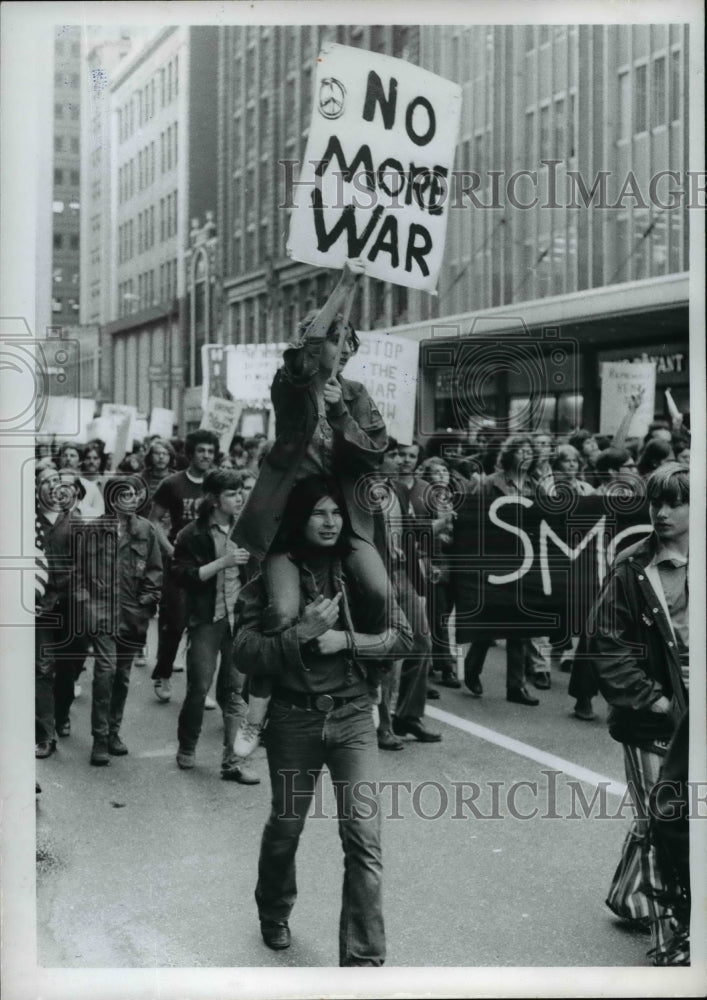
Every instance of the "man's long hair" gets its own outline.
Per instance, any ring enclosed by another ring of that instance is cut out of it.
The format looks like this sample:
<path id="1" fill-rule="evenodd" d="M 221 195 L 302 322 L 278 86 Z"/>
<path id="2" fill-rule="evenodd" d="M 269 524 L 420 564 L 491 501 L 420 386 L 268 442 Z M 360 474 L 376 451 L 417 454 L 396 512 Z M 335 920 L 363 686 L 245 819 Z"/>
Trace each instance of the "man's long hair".
<path id="1" fill-rule="evenodd" d="M 290 494 L 283 516 L 282 522 L 272 547 L 272 552 L 287 553 L 300 560 L 311 552 L 311 546 L 305 541 L 304 532 L 313 510 L 319 501 L 327 497 L 331 498 L 337 504 L 343 520 L 342 529 L 336 545 L 326 551 L 339 558 L 343 558 L 351 552 L 353 531 L 341 488 L 336 480 L 319 476 L 310 476 L 297 483 Z"/>

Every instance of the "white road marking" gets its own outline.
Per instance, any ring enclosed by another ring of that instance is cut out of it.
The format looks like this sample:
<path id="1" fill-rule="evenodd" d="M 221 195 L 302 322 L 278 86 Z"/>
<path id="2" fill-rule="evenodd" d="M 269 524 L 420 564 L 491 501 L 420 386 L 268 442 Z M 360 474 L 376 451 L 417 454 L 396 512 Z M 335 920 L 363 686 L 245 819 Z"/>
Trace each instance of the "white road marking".
<path id="1" fill-rule="evenodd" d="M 433 706 L 426 705 L 426 715 L 541 764 L 564 773 L 596 787 L 603 785 L 608 793 L 621 797 L 625 795 L 627 788 L 625 784 L 552 754 L 488 728 Z"/>

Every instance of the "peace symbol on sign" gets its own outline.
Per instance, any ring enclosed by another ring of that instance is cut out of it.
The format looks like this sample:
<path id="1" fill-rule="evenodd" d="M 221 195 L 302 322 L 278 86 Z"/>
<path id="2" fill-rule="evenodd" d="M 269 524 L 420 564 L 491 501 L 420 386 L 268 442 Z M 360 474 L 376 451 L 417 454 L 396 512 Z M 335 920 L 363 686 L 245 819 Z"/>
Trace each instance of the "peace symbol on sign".
<path id="1" fill-rule="evenodd" d="M 341 116 L 344 110 L 344 100 L 346 92 L 344 85 L 335 78 L 324 78 L 320 84 L 318 105 L 320 113 L 327 119 L 335 119 Z"/>

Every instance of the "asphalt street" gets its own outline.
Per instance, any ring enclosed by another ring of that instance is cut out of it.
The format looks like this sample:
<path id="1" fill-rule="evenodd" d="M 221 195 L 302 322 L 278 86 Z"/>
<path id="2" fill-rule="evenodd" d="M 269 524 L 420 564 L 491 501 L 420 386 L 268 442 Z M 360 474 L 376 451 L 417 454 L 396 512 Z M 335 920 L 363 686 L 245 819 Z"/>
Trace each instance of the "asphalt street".
<path id="1" fill-rule="evenodd" d="M 505 702 L 504 653 L 501 646 L 491 649 L 484 672 L 484 698 L 440 687 L 441 700 L 428 703 L 428 724 L 441 730 L 443 742 L 426 746 L 408 738 L 402 752 L 380 752 L 380 778 L 391 783 L 382 796 L 388 962 L 392 966 L 647 966 L 648 937 L 622 929 L 603 903 L 631 816 L 627 807 L 618 813 L 624 782 L 621 748 L 607 735 L 604 703 L 597 699 L 597 720 L 588 724 L 572 718 L 566 675 L 556 674 L 536 709 Z M 36 763 L 43 794 L 38 796 L 38 956 L 40 966 L 86 968 L 335 966 L 343 864 L 330 785 L 324 781 L 321 816 L 309 818 L 298 853 L 299 898 L 291 919 L 292 947 L 283 953 L 270 952 L 261 941 L 253 896 L 260 835 L 269 808 L 269 785 L 264 750 L 258 749 L 252 762 L 263 783 L 250 787 L 220 781 L 221 713 L 207 711 L 194 772 L 180 772 L 175 763 L 177 717 L 184 691 L 185 673 L 175 674 L 171 703 L 156 702 L 148 668 L 134 668 L 122 735 L 131 752 L 104 768 L 90 767 L 90 674 L 82 674 L 82 693 L 72 709 L 72 732 L 53 757 Z M 583 809 L 581 792 L 588 802 L 603 783 L 605 791 L 592 809 Z"/>

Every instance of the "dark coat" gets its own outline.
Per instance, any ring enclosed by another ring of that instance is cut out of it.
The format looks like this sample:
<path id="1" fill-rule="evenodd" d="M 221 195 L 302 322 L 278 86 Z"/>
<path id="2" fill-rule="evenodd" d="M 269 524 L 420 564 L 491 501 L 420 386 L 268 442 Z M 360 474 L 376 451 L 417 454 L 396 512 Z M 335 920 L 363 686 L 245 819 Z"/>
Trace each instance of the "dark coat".
<path id="1" fill-rule="evenodd" d="M 687 697 L 683 681 L 679 655 L 669 619 L 644 570 L 654 555 L 655 535 L 651 536 L 620 553 L 606 578 L 588 620 L 588 648 L 601 692 L 610 706 L 609 726 L 612 737 L 622 743 L 648 748 L 658 741 L 669 741 L 687 705 Z M 650 706 L 662 696 L 671 700 L 671 710 L 668 714 L 651 711 Z"/>
<path id="2" fill-rule="evenodd" d="M 316 369 L 313 365 L 302 371 L 302 350 L 291 349 L 285 352 L 285 365 L 276 373 L 271 389 L 276 422 L 276 441 L 265 458 L 257 480 L 239 520 L 234 536 L 237 542 L 259 558 L 264 558 L 273 543 L 290 493 L 298 478 L 299 469 L 318 423 L 317 396 L 313 384 Z M 377 469 L 387 446 L 387 436 L 383 419 L 363 384 L 339 377 L 344 405 L 344 412 L 339 417 L 327 416 L 334 432 L 334 472 L 342 488 L 355 535 L 373 542 L 372 516 L 356 496 L 356 485 L 361 475 Z"/>
<path id="3" fill-rule="evenodd" d="M 127 626 L 130 632 L 136 634 L 146 634 L 149 623 L 160 601 L 163 581 L 163 563 L 158 537 L 154 527 L 150 521 L 140 516 L 132 516 L 127 521 L 125 534 L 118 540 L 118 564 L 121 626 Z"/>
<path id="4" fill-rule="evenodd" d="M 431 545 L 430 536 L 430 518 L 417 515 L 415 509 L 410 513 L 411 493 L 397 477 L 390 477 L 386 481 L 397 497 L 402 513 L 402 521 L 400 525 L 402 547 L 405 554 L 405 572 L 416 593 L 423 596 L 427 593 L 427 583 L 424 557 Z M 387 540 L 387 523 L 384 513 L 373 510 L 373 541 L 392 579 L 394 575 L 389 564 L 390 556 Z"/>
<path id="5" fill-rule="evenodd" d="M 47 563 L 48 575 L 44 593 L 37 609 L 39 614 L 49 614 L 59 606 L 69 605 L 76 588 L 76 534 L 80 529 L 81 519 L 76 510 L 60 512 L 53 524 L 40 511 L 37 515 L 40 522 L 44 541 L 44 551 Z"/>
<path id="6" fill-rule="evenodd" d="M 199 569 L 217 559 L 214 539 L 208 521 L 202 521 L 197 519 L 184 527 L 177 535 L 171 565 L 171 570 L 177 585 L 185 589 L 187 593 L 187 619 L 190 626 L 213 622 L 216 604 L 218 574 L 203 582 L 199 577 Z M 253 573 L 252 561 L 238 569 L 242 585 Z"/>
<path id="7" fill-rule="evenodd" d="M 113 517 L 106 515 L 83 520 L 78 532 L 76 579 L 76 599 L 81 605 L 89 631 L 99 634 L 115 634 L 121 623 L 128 623 L 132 630 L 145 630 L 160 600 L 162 584 L 162 559 L 155 529 L 147 519 L 134 515 L 127 520 L 125 533 L 119 540 L 117 520 Z"/>
<path id="8" fill-rule="evenodd" d="M 393 597 L 382 606 L 379 602 L 368 601 L 365 594 L 353 590 L 339 564 L 335 563 L 333 575 L 335 593 L 342 593 L 341 614 L 345 629 L 351 638 L 351 668 L 362 678 L 367 677 L 368 667 L 381 660 L 403 658 L 413 647 L 413 636 L 409 625 Z M 246 673 L 270 676 L 282 675 L 289 671 L 307 671 L 300 649 L 296 623 L 276 634 L 264 634 L 264 613 L 269 601 L 263 578 L 258 576 L 243 589 L 237 603 L 238 615 L 234 645 L 234 654 L 241 670 Z M 317 595 L 316 582 L 306 566 L 301 566 L 300 614 Z M 353 638 L 355 632 L 369 637 L 365 655 L 357 656 Z"/>

